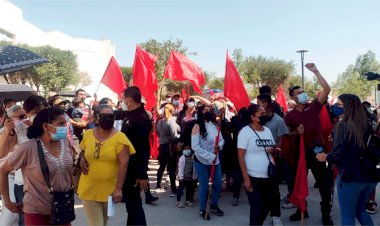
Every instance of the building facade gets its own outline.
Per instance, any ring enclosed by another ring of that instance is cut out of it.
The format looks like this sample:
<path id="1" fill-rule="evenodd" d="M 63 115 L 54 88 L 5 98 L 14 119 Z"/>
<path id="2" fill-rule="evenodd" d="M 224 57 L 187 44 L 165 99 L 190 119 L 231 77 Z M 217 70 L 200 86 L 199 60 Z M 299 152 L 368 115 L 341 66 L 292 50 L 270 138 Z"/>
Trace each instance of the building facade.
<path id="1" fill-rule="evenodd" d="M 80 72 L 88 73 L 93 83 L 84 88 L 88 93 L 93 94 L 97 88 L 105 70 L 111 57 L 115 55 L 115 46 L 111 40 L 95 40 L 79 38 L 75 38 L 56 30 L 50 31 L 44 31 L 24 19 L 22 10 L 8 0 L 0 0 L 0 40 L 12 42 L 16 44 L 26 44 L 30 46 L 42 46 L 49 45 L 58 49 L 71 51 L 77 56 L 78 68 Z M 117 97 L 109 89 L 101 85 L 98 93 L 98 97 Z"/>

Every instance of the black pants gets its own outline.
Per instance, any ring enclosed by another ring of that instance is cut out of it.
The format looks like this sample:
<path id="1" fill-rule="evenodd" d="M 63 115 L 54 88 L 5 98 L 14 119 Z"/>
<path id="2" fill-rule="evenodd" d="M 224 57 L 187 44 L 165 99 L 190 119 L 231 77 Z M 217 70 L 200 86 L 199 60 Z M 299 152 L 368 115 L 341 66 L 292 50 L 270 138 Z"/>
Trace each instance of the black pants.
<path id="1" fill-rule="evenodd" d="M 233 190 L 233 198 L 237 198 L 238 199 L 240 197 L 241 185 L 243 181 L 242 173 L 240 169 L 236 170 L 231 171 L 231 176 L 233 180 L 232 188 Z"/>
<path id="2" fill-rule="evenodd" d="M 23 189 L 23 185 L 20 185 L 14 184 L 14 190 L 15 198 L 17 203 L 23 203 L 24 192 Z M 24 220 L 24 214 L 19 214 L 19 218 L 18 223 L 19 226 L 23 226 L 25 225 Z"/>
<path id="3" fill-rule="evenodd" d="M 176 175 L 175 173 L 177 160 L 176 157 L 171 155 L 169 149 L 169 144 L 160 144 L 159 149 L 159 154 L 158 158 L 160 165 L 160 166 L 157 172 L 157 188 L 161 188 L 161 183 L 163 172 L 164 172 L 166 167 L 168 168 L 171 187 L 172 194 L 177 192 L 176 185 Z"/>
<path id="4" fill-rule="evenodd" d="M 280 195 L 278 185 L 274 183 L 267 178 L 259 178 L 249 177 L 253 188 L 253 192 L 246 192 L 250 206 L 250 225 L 262 225 L 266 218 L 269 212 L 271 212 L 271 216 L 280 216 Z"/>
<path id="5" fill-rule="evenodd" d="M 325 162 L 319 162 L 316 158 L 314 151 L 310 148 L 305 149 L 307 168 L 311 170 L 314 177 L 319 186 L 319 190 L 321 198 L 321 213 L 329 215 L 331 211 L 331 203 L 333 188 L 333 173 L 331 168 L 327 168 Z M 290 187 L 289 191 L 293 191 L 297 167 L 293 168 L 293 174 L 290 181 L 294 183 L 289 183 Z"/>
<path id="6" fill-rule="evenodd" d="M 142 200 L 140 196 L 140 187 L 138 186 L 135 187 L 135 180 L 130 179 L 124 183 L 123 190 L 123 202 L 124 200 L 126 206 L 126 210 L 128 214 L 127 225 L 146 225 L 146 220 L 144 211 L 142 205 Z"/>
<path id="7" fill-rule="evenodd" d="M 180 180 L 179 185 L 177 192 L 177 202 L 179 202 L 181 201 L 181 197 L 185 188 L 186 188 L 186 201 L 194 202 L 193 201 L 193 200 L 195 189 L 195 183 L 197 183 L 193 180 Z"/>

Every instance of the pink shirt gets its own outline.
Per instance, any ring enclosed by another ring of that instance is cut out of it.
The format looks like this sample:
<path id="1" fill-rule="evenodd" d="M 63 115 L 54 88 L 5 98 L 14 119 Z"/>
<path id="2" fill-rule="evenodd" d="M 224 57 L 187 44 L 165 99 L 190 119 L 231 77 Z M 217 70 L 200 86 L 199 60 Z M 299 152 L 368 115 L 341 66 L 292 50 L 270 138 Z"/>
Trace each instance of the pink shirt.
<path id="1" fill-rule="evenodd" d="M 36 139 L 31 140 L 19 145 L 16 150 L 8 155 L 6 160 L 11 167 L 16 170 L 21 168 L 24 182 L 24 191 L 25 193 L 23 201 L 23 211 L 27 213 L 47 215 L 51 215 L 51 199 L 50 194 L 42 173 L 39 160 Z M 63 153 L 57 158 L 49 154 L 44 154 L 49 170 L 49 179 L 54 191 L 68 191 L 71 187 L 71 172 L 73 164 L 72 152 L 69 147 L 69 143 L 67 139 L 61 141 Z"/>

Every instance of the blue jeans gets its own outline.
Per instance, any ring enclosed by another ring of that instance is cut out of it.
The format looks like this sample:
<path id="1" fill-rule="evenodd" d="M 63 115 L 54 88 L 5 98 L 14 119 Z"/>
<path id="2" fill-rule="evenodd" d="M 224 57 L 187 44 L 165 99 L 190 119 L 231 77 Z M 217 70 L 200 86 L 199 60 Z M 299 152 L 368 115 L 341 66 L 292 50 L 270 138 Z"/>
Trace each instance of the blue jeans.
<path id="1" fill-rule="evenodd" d="M 196 172 L 198 177 L 199 185 L 199 189 L 198 193 L 199 195 L 199 199 L 200 211 L 202 211 L 206 210 L 209 186 L 209 179 L 211 171 L 212 166 L 203 164 L 197 161 L 194 161 L 194 164 Z M 216 206 L 218 205 L 219 193 L 221 192 L 222 182 L 222 176 L 220 164 L 216 165 L 215 166 L 215 167 L 211 197 L 210 207 L 211 206 Z"/>
<path id="2" fill-rule="evenodd" d="M 340 174 L 337 179 L 337 185 L 338 199 L 340 207 L 341 217 L 341 225 L 355 225 L 355 216 L 361 225 L 374 225 L 373 221 L 368 213 L 365 208 L 365 204 L 368 198 L 371 191 L 375 188 L 377 183 L 360 183 L 356 182 L 346 183 L 341 180 Z"/>

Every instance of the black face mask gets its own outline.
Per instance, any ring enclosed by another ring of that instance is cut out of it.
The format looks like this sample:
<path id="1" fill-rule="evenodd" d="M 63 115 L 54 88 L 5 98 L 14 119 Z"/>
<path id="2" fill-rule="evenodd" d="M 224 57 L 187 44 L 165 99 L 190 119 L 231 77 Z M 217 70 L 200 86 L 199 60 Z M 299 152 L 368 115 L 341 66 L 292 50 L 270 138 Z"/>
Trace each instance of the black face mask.
<path id="1" fill-rule="evenodd" d="M 271 120 L 271 117 L 266 115 L 264 116 L 260 116 L 259 119 L 260 120 L 259 123 L 260 125 L 264 126 L 267 122 Z"/>
<path id="2" fill-rule="evenodd" d="M 109 130 L 113 128 L 114 123 L 115 119 L 114 121 L 114 115 L 112 114 L 103 114 L 105 115 L 100 115 L 99 118 L 99 127 L 105 130 Z"/>
<path id="3" fill-rule="evenodd" d="M 203 115 L 205 120 L 208 121 L 212 121 L 212 122 L 216 121 L 216 115 L 214 113 L 210 112 L 205 112 Z"/>

